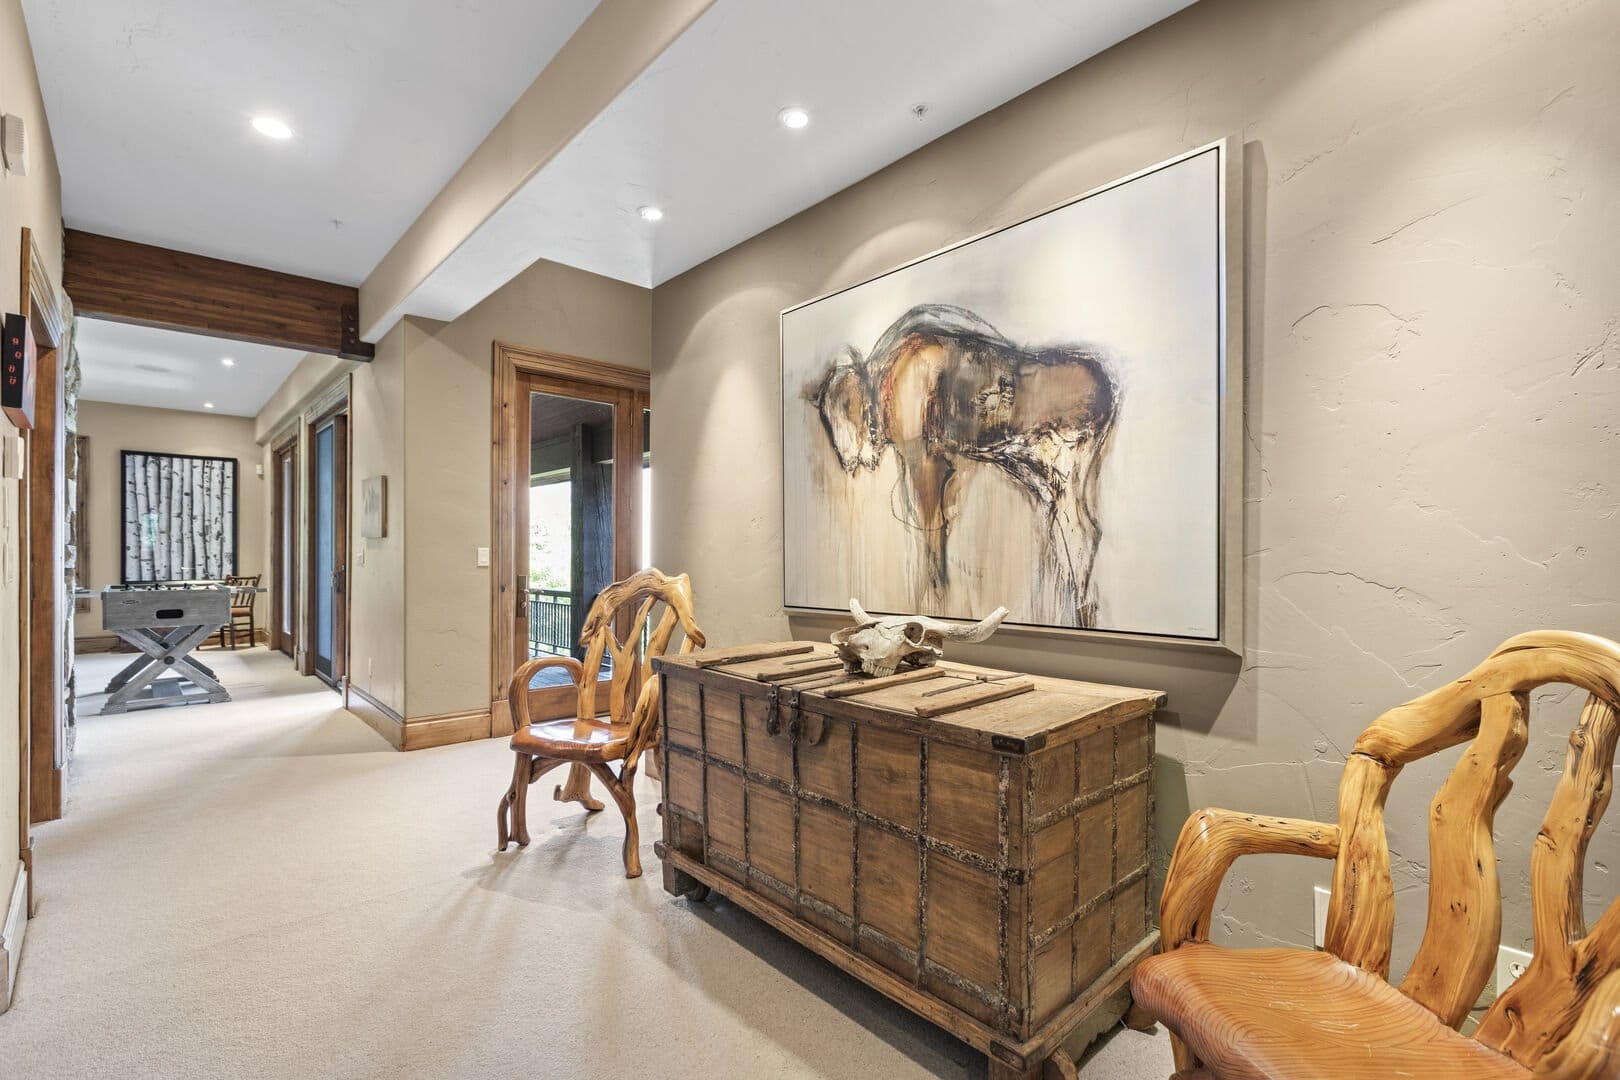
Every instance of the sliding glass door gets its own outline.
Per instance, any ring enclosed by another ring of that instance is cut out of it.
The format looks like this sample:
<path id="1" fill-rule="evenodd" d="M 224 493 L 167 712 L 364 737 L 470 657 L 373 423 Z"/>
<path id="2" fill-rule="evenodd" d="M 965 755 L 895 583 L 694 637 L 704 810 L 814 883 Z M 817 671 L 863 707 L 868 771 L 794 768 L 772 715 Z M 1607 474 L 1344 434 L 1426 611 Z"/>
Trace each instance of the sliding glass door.
<path id="1" fill-rule="evenodd" d="M 311 461 L 309 522 L 310 526 L 310 650 L 313 673 L 335 687 L 340 687 L 346 664 L 346 593 L 348 473 L 346 405 L 318 419 L 311 427 L 310 444 Z"/>

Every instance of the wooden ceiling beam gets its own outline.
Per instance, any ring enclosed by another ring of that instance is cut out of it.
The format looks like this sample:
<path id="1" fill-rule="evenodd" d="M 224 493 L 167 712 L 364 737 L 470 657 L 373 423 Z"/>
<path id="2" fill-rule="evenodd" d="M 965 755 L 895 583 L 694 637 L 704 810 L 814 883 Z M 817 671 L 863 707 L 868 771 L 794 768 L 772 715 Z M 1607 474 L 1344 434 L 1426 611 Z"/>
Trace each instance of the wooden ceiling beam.
<path id="1" fill-rule="evenodd" d="M 63 286 L 79 315 L 369 361 L 374 357 L 374 346 L 359 339 L 357 288 L 70 229 L 65 231 Z"/>

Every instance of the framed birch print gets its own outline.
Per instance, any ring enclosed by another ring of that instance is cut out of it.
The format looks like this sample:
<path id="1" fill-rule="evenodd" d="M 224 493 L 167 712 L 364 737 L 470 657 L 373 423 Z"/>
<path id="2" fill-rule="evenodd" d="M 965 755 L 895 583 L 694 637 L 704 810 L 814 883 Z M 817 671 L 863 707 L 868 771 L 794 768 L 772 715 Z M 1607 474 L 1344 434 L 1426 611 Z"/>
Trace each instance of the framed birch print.
<path id="1" fill-rule="evenodd" d="M 843 610 L 853 596 L 870 610 L 971 619 L 1006 604 L 1011 624 L 1237 646 L 1239 612 L 1241 493 L 1240 178 L 1234 145 L 1224 140 L 1152 166 L 1015 224 L 951 246 L 861 283 L 787 310 L 781 316 L 783 397 L 784 599 L 788 609 Z"/>
<path id="2" fill-rule="evenodd" d="M 217 580 L 237 574 L 237 459 L 125 450 L 122 454 L 122 583 Z"/>

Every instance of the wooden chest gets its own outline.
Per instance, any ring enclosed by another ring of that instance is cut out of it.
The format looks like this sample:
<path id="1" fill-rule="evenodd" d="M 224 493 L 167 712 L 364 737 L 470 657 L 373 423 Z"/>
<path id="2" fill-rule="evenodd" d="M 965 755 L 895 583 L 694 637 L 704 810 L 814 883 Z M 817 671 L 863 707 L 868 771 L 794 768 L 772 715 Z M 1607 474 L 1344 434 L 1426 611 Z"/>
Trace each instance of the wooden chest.
<path id="1" fill-rule="evenodd" d="M 716 890 L 856 976 L 990 1055 L 992 1075 L 1037 1075 L 1046 1057 L 1099 1008 L 1121 1009 L 1130 970 L 1157 942 L 1149 907 L 1154 711 L 1165 696 L 1158 692 L 1026 676 L 948 663 L 883 679 L 846 676 L 829 645 L 790 641 L 660 659 L 664 771 L 664 881 L 674 894 Z"/>

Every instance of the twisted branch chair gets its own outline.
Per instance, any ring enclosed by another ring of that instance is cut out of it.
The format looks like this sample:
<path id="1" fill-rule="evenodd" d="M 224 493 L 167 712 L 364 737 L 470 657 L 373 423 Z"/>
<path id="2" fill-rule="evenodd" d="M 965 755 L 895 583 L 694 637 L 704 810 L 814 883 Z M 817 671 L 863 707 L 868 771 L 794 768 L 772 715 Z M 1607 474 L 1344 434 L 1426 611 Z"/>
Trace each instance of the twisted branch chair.
<path id="1" fill-rule="evenodd" d="M 706 640 L 693 615 L 689 576 L 668 577 L 650 568 L 605 588 L 589 610 L 579 638 L 586 651 L 583 662 L 570 657 L 546 657 L 529 660 L 516 671 L 507 690 L 515 728 L 510 745 L 515 754 L 513 781 L 498 807 L 498 846 L 503 852 L 514 839 L 521 848 L 531 841 L 526 822 L 527 788 L 544 774 L 566 764 L 570 768 L 568 780 L 553 791 L 557 801 L 577 801 L 592 813 L 604 806 L 589 794 L 591 775 L 601 780 L 623 815 L 626 831 L 623 854 L 627 878 L 642 874 L 633 784 L 642 754 L 654 749 L 657 741 L 660 683 L 651 670 L 651 659 L 667 652 L 677 629 L 682 632 L 681 653 L 701 648 Z M 530 723 L 528 690 L 535 673 L 549 667 L 564 667 L 578 690 L 576 718 Z M 604 659 L 612 661 L 606 710 L 598 708 L 599 680 Z M 648 621 L 657 604 L 665 608 L 655 626 Z M 615 623 L 627 625 L 622 639 L 615 632 Z"/>
<path id="2" fill-rule="evenodd" d="M 1337 825 L 1205 809 L 1189 818 L 1175 847 L 1161 904 L 1162 953 L 1139 966 L 1131 984 L 1138 1005 L 1164 1022 L 1174 1035 L 1177 1077 L 1222 1080 L 1421 1077 L 1425 1080 L 1585 1080 L 1620 1077 L 1620 901 L 1611 905 L 1589 934 L 1581 905 L 1586 846 L 1609 801 L 1620 709 L 1620 646 L 1603 638 L 1546 630 L 1513 637 L 1465 677 L 1383 714 L 1356 742 L 1340 783 Z M 1568 745 L 1565 766 L 1530 857 L 1534 951 L 1527 971 L 1498 996 L 1470 1038 L 1456 1031 L 1490 978 L 1500 944 L 1501 910 L 1492 822 L 1528 740 L 1528 691 L 1550 682 L 1573 684 L 1591 694 Z M 1293 854 L 1335 860 L 1324 953 L 1291 949 L 1227 949 L 1207 942 L 1217 890 L 1236 857 L 1259 853 Z M 1463 742 L 1469 746 L 1431 803 L 1428 919 L 1424 939 L 1399 989 L 1388 983 L 1395 896 L 1384 824 L 1385 797 L 1404 765 Z"/>

